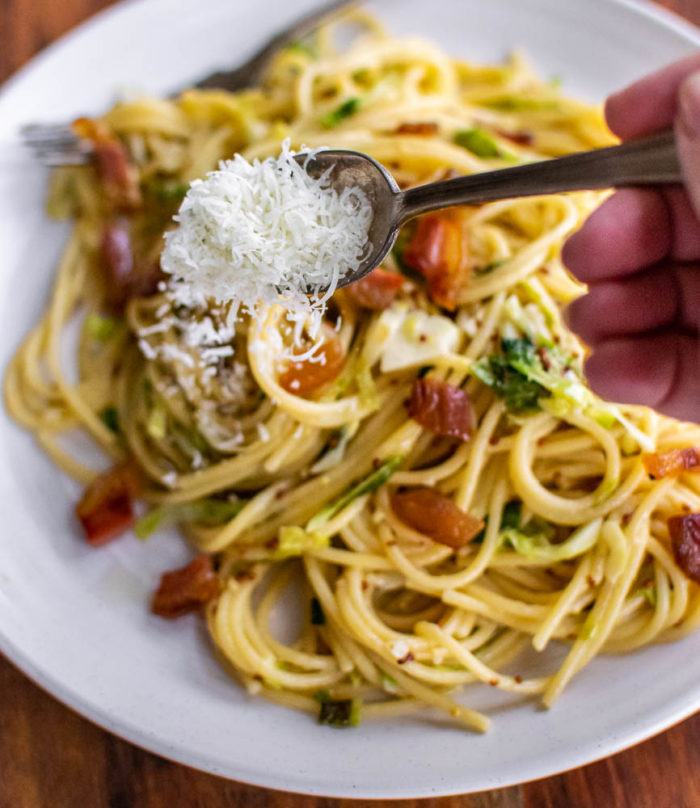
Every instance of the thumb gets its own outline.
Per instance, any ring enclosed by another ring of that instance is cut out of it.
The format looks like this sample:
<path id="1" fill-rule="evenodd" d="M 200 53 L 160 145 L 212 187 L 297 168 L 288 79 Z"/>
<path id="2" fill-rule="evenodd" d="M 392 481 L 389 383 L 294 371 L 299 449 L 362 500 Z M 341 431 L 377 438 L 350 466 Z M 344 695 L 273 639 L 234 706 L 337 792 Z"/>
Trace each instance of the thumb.
<path id="1" fill-rule="evenodd" d="M 680 86 L 678 100 L 678 110 L 675 123 L 677 145 L 686 188 L 697 215 L 700 219 L 700 70 L 688 76 Z"/>

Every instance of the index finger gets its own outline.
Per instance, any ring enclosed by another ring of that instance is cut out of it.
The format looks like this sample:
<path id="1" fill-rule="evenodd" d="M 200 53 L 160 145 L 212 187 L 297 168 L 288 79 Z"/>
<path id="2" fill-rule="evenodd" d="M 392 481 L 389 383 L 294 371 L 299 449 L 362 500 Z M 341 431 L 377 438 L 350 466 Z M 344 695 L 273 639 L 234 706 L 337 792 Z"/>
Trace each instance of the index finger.
<path id="1" fill-rule="evenodd" d="M 605 112 L 610 129 L 623 140 L 630 139 L 669 128 L 673 125 L 677 109 L 677 97 L 680 86 L 686 77 L 700 69 L 700 53 L 696 53 L 642 79 L 623 90 L 610 96 L 606 103 Z"/>

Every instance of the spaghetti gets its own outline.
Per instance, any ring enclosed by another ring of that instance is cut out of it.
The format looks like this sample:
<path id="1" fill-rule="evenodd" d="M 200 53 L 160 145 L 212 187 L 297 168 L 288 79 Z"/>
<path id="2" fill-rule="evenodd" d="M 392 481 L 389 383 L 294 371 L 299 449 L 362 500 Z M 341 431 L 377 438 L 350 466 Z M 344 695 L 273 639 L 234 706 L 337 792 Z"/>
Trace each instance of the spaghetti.
<path id="1" fill-rule="evenodd" d="M 256 320 L 243 317 L 227 332 L 227 312 L 214 306 L 173 312 L 163 294 L 144 285 L 186 186 L 238 151 L 248 159 L 276 156 L 285 137 L 295 148 L 329 146 L 363 151 L 388 166 L 402 187 L 611 143 L 599 112 L 563 97 L 554 84 L 540 81 L 520 56 L 499 67 L 454 61 L 423 40 L 390 38 L 375 21 L 357 14 L 365 33 L 341 54 L 332 47 L 333 27 L 278 54 L 261 87 L 241 93 L 189 90 L 173 101 L 142 99 L 118 104 L 93 126 L 92 139 L 122 144 L 136 173 L 137 195 L 114 202 L 103 167 L 59 169 L 52 179 L 51 210 L 77 218 L 46 313 L 22 344 L 5 376 L 5 404 L 62 470 L 86 485 L 97 475 L 70 448 L 74 430 L 87 433 L 113 462 L 137 465 L 148 513 L 136 525 L 142 537 L 168 521 L 180 522 L 191 544 L 214 559 L 218 586 L 205 611 L 215 649 L 250 691 L 337 724 L 354 724 L 358 715 L 388 717 L 429 705 L 482 732 L 490 719 L 456 700 L 454 690 L 479 682 L 553 704 L 569 681 L 600 652 L 618 653 L 684 636 L 700 624 L 700 591 L 675 562 L 666 520 L 680 513 L 700 510 L 700 478 L 687 471 L 651 480 L 642 458 L 700 443 L 700 428 L 672 421 L 647 409 L 606 404 L 587 391 L 579 376 L 584 349 L 562 324 L 560 308 L 583 291 L 561 266 L 561 242 L 602 199 L 591 193 L 506 201 L 448 212 L 407 226 L 372 289 L 338 291 L 322 326 L 322 356 L 312 361 L 279 361 L 293 337 L 275 305 Z M 529 644 L 542 653 L 553 641 L 567 644 L 566 660 L 546 677 L 524 678 L 517 674 L 517 655 Z M 127 233 L 137 282 L 115 302 L 114 277 L 103 268 Z M 61 346 L 74 319 L 82 317 L 77 382 L 71 382 L 61 360 Z M 281 601 L 300 609 L 301 629 L 289 643 L 274 635 L 271 620 Z M 438 503 L 420 527 L 410 515 L 411 493 L 424 492 L 422 501 Z M 440 422 L 444 397 L 464 415 L 458 427 Z M 184 321 L 207 326 L 202 343 L 188 339 Z M 443 250 L 436 270 L 421 242 Z M 430 416 L 420 402 L 438 402 Z"/>

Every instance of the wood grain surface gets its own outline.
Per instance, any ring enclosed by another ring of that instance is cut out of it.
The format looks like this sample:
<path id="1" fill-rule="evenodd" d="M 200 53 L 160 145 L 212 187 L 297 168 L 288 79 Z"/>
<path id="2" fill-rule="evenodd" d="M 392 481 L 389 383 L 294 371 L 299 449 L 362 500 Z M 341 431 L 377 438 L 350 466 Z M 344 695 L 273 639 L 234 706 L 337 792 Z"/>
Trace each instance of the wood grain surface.
<path id="1" fill-rule="evenodd" d="M 161 759 L 111 735 L 74 713 L 38 688 L 8 662 L 0 657 L 0 808 L 340 808 L 373 803 L 299 796 L 247 786 L 217 778 Z M 551 778 L 506 789 L 448 798 L 396 802 L 396 806 L 430 808 L 651 808 L 700 808 L 700 713 L 651 740 L 605 760 Z M 94 13 L 111 4 L 114 0 L 0 0 L 0 83 L 50 42 Z M 700 0 L 665 0 L 660 3 L 700 25 Z"/>

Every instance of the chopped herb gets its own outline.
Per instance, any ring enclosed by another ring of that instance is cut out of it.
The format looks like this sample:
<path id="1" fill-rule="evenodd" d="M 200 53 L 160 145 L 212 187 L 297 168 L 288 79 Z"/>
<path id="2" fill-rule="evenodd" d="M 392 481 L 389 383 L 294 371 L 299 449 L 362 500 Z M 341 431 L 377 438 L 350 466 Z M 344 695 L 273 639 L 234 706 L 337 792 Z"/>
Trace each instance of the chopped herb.
<path id="1" fill-rule="evenodd" d="M 381 686 L 386 691 L 390 693 L 396 693 L 398 689 L 398 683 L 396 679 L 384 671 L 379 668 L 378 673 Z"/>
<path id="2" fill-rule="evenodd" d="M 495 261 L 481 268 L 474 269 L 474 275 L 478 277 L 486 275 L 499 268 L 508 262 L 508 259 L 501 260 Z"/>
<path id="3" fill-rule="evenodd" d="M 489 108 L 504 111 L 552 111 L 560 109 L 560 104 L 556 101 L 531 98 L 526 98 L 515 96 L 502 96 L 483 102 L 483 105 Z"/>
<path id="4" fill-rule="evenodd" d="M 341 122 L 355 114 L 362 105 L 362 100 L 358 97 L 352 97 L 341 104 L 333 110 L 321 116 L 320 121 L 323 128 L 330 129 L 338 126 Z"/>
<path id="5" fill-rule="evenodd" d="M 313 549 L 327 547 L 329 544 L 329 538 L 311 530 L 306 530 L 298 526 L 284 526 L 279 529 L 277 548 L 274 550 L 273 557 L 276 560 L 281 560 L 302 555 L 306 552 Z"/>
<path id="6" fill-rule="evenodd" d="M 513 158 L 512 154 L 501 147 L 499 143 L 487 132 L 478 128 L 457 131 L 455 135 L 455 143 L 471 152 L 475 155 L 484 158 Z"/>
<path id="7" fill-rule="evenodd" d="M 99 413 L 99 417 L 108 429 L 117 434 L 120 432 L 118 412 L 114 406 L 105 406 Z"/>
<path id="8" fill-rule="evenodd" d="M 339 513 L 353 501 L 359 497 L 376 491 L 388 481 L 403 460 L 403 455 L 394 455 L 389 457 L 376 469 L 318 512 L 307 524 L 306 531 L 311 532 L 320 527 Z"/>
<path id="9" fill-rule="evenodd" d="M 202 500 L 162 507 L 151 510 L 137 521 L 134 530 L 139 539 L 146 540 L 158 529 L 169 526 L 178 522 L 198 522 L 211 526 L 219 525 L 225 523 L 236 516 L 244 508 L 245 502 L 230 502 L 214 499 L 204 499 Z"/>
<path id="10" fill-rule="evenodd" d="M 593 617 L 592 611 L 587 617 L 578 635 L 579 639 L 586 640 L 593 638 L 598 630 L 598 626 L 597 622 Z"/>
<path id="11" fill-rule="evenodd" d="M 503 355 L 494 354 L 474 363 L 471 369 L 475 376 L 488 386 L 493 388 L 499 397 L 504 400 L 508 409 L 513 412 L 525 412 L 539 409 L 539 400 L 550 395 L 549 391 L 538 382 L 531 379 L 521 368 L 527 368 L 528 363 L 539 362 L 533 343 L 527 338 L 502 340 Z"/>
<path id="12" fill-rule="evenodd" d="M 509 543 L 518 553 L 531 560 L 545 561 L 551 563 L 565 561 L 581 555 L 592 547 L 597 541 L 603 521 L 599 518 L 576 529 L 565 541 L 558 543 L 551 543 L 554 533 L 552 526 L 542 520 L 534 519 L 523 528 L 503 531 L 503 541 Z"/>
<path id="13" fill-rule="evenodd" d="M 303 54 L 315 61 L 318 57 L 318 49 L 314 44 L 301 40 L 297 40 L 292 42 L 287 46 L 287 50 L 293 52 Z"/>
<path id="14" fill-rule="evenodd" d="M 162 204 L 172 204 L 182 202 L 189 189 L 190 185 L 171 179 L 156 178 L 145 184 L 144 189 L 153 199 Z"/>
<path id="15" fill-rule="evenodd" d="M 360 703 L 358 699 L 333 700 L 326 690 L 315 692 L 314 697 L 320 702 L 319 717 L 319 723 L 335 727 L 342 727 L 357 726 L 359 722 Z"/>
<path id="16" fill-rule="evenodd" d="M 521 522 L 521 502 L 517 500 L 511 500 L 505 504 L 503 509 L 499 528 L 501 531 L 508 530 L 519 529 Z M 483 543 L 488 522 L 488 514 L 484 518 L 484 527 L 470 543 Z"/>
<path id="17" fill-rule="evenodd" d="M 157 404 L 153 408 L 148 418 L 146 425 L 146 431 L 151 437 L 157 440 L 161 440 L 166 436 L 168 418 L 166 409 L 162 404 Z"/>
<path id="18" fill-rule="evenodd" d="M 640 595 L 646 599 L 652 608 L 656 608 L 657 604 L 657 588 L 650 580 L 647 585 L 646 583 L 636 590 L 635 594 Z"/>
<path id="19" fill-rule="evenodd" d="M 83 329 L 85 334 L 92 339 L 104 343 L 110 340 L 117 331 L 120 321 L 114 318 L 105 316 L 95 313 L 91 313 L 85 316 L 83 324 Z"/>
<path id="20" fill-rule="evenodd" d="M 329 469 L 341 462 L 344 456 L 348 442 L 354 433 L 350 426 L 346 424 L 331 434 L 326 445 L 320 455 L 318 459 L 311 468 L 312 473 L 316 474 Z"/>
<path id="21" fill-rule="evenodd" d="M 500 528 L 501 530 L 512 529 L 516 529 L 520 527 L 521 517 L 521 502 L 517 500 L 510 500 L 504 507 L 502 514 Z"/>
<path id="22" fill-rule="evenodd" d="M 312 596 L 310 603 L 310 616 L 311 624 L 319 626 L 321 625 L 325 625 L 326 621 L 325 614 L 318 598 Z"/>

